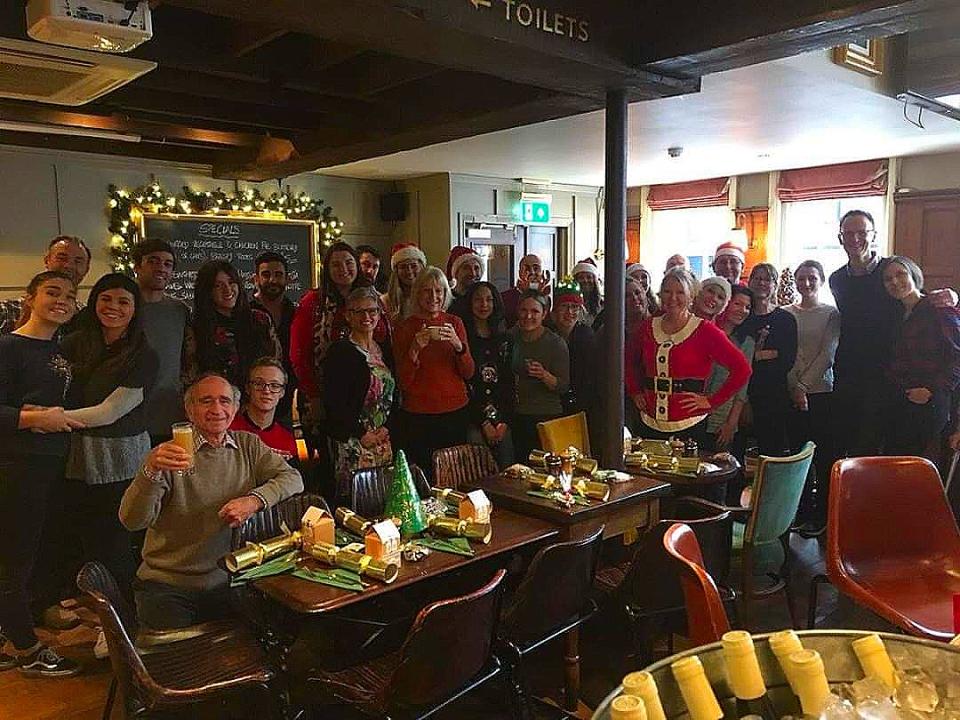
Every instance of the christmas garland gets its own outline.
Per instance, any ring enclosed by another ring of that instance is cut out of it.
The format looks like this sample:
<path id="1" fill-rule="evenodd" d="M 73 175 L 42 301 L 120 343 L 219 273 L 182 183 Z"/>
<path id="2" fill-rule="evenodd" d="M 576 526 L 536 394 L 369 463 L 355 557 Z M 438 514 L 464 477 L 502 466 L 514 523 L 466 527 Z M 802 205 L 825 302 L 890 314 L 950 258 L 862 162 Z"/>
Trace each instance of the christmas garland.
<path id="1" fill-rule="evenodd" d="M 321 200 L 312 198 L 304 192 L 294 194 L 288 189 L 265 197 L 259 190 L 250 188 L 231 194 L 219 188 L 213 191 L 195 191 L 184 185 L 179 194 L 167 193 L 157 181 L 130 191 L 112 184 L 108 188 L 109 230 L 111 234 L 109 245 L 114 271 L 130 273 L 133 269 L 132 248 L 140 238 L 140 221 L 144 213 L 214 215 L 314 221 L 320 225 L 320 239 L 322 246 L 327 247 L 341 237 L 344 223 L 334 216 L 332 208 Z"/>

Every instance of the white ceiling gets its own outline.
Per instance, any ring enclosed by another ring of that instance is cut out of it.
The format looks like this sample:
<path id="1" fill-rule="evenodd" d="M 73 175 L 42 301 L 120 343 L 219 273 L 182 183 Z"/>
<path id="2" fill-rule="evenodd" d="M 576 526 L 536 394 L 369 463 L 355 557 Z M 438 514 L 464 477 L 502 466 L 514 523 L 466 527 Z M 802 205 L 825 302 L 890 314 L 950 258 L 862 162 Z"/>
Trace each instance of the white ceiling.
<path id="1" fill-rule="evenodd" d="M 924 112 L 922 130 L 906 121 L 902 103 L 876 92 L 874 80 L 832 63 L 824 51 L 703 77 L 701 93 L 633 104 L 629 116 L 628 185 L 638 185 L 742 174 L 849 161 L 960 149 L 960 122 Z M 483 135 L 319 170 L 324 174 L 373 179 L 396 179 L 439 172 L 459 173 L 508 178 L 545 178 L 557 183 L 602 185 L 604 168 L 604 112 L 592 113 Z M 668 158 L 667 147 L 682 146 L 684 150 L 680 158 Z M 911 107 L 908 115 L 915 120 L 917 111 Z"/>

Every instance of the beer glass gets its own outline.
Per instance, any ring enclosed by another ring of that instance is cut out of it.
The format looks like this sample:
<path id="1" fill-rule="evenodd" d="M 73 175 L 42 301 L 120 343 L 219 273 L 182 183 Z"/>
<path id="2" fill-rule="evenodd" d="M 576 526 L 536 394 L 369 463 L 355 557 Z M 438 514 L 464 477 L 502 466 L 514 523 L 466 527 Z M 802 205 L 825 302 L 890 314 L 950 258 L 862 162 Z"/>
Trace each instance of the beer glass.
<path id="1" fill-rule="evenodd" d="M 192 424 L 188 422 L 180 422 L 172 424 L 172 442 L 187 451 L 190 457 L 190 466 L 187 470 L 177 471 L 180 476 L 192 474 L 194 470 L 194 454 L 195 450 L 194 431 Z"/>

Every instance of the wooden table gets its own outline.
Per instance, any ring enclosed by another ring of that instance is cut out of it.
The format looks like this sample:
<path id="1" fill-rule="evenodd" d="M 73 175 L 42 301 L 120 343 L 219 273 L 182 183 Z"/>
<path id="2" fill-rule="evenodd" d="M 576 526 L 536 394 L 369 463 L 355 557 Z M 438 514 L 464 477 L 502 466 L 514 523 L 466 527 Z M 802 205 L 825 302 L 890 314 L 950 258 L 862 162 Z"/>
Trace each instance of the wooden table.
<path id="1" fill-rule="evenodd" d="M 559 530 L 548 522 L 497 508 L 491 518 L 493 532 L 491 542 L 487 545 L 471 542 L 476 554 L 470 557 L 435 551 L 418 563 L 403 562 L 397 579 L 392 584 L 386 584 L 371 580 L 371 586 L 359 593 L 309 581 L 286 574 L 268 577 L 254 581 L 254 587 L 287 608 L 299 614 L 312 614 L 327 613 L 369 600 L 382 594 L 395 591 L 420 581 L 462 568 L 473 563 L 556 537 Z M 308 564 L 316 562 L 309 559 Z"/>
<path id="2" fill-rule="evenodd" d="M 530 485 L 525 481 L 500 474 L 486 478 L 477 484 L 490 498 L 495 508 L 504 508 L 552 523 L 558 527 L 561 540 L 577 539 L 586 536 L 603 525 L 605 538 L 619 536 L 629 530 L 646 528 L 659 521 L 659 498 L 671 494 L 671 485 L 649 477 L 634 476 L 631 480 L 611 484 L 609 498 L 605 501 L 591 501 L 589 505 L 576 504 L 568 508 L 560 505 L 552 500 L 529 495 Z M 580 675 L 579 630 L 575 628 L 566 634 L 564 651 L 565 673 L 565 703 L 567 711 L 576 712 L 579 707 Z"/>
<path id="3" fill-rule="evenodd" d="M 729 480 L 735 478 L 741 469 L 740 463 L 732 456 L 728 459 L 717 459 L 711 454 L 704 454 L 700 457 L 701 462 L 709 462 L 718 466 L 719 470 L 708 472 L 694 476 L 677 475 L 639 469 L 635 467 L 627 466 L 626 471 L 637 477 L 642 477 L 659 480 L 671 485 L 673 495 L 693 496 L 698 497 L 721 504 L 726 504 L 726 490 Z"/>

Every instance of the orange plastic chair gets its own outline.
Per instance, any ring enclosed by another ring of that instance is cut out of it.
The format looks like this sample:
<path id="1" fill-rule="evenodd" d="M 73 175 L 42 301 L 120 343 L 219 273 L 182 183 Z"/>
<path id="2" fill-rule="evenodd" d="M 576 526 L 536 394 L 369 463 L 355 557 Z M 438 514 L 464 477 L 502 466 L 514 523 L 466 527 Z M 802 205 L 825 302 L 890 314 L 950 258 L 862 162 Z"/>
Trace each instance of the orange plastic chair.
<path id="1" fill-rule="evenodd" d="M 554 453 L 561 452 L 572 445 L 588 456 L 590 455 L 590 444 L 586 413 L 580 412 L 575 414 L 537 423 L 538 434 L 542 449 Z M 525 461 L 524 457 L 519 461 Z"/>
<path id="2" fill-rule="evenodd" d="M 917 457 L 862 457 L 838 461 L 832 468 L 827 529 L 827 574 L 835 587 L 858 603 L 914 636 L 946 641 L 953 637 L 953 596 L 960 592 L 960 534 L 936 467 L 928 460 Z"/>
<path id="3" fill-rule="evenodd" d="M 686 607 L 689 639 L 695 646 L 719 641 L 724 633 L 728 632 L 731 628 L 719 591 L 713 579 L 705 569 L 700 547 L 693 530 L 687 524 L 677 523 L 670 526 L 666 531 L 663 538 L 663 545 L 667 553 L 679 563 L 680 580 Z"/>

